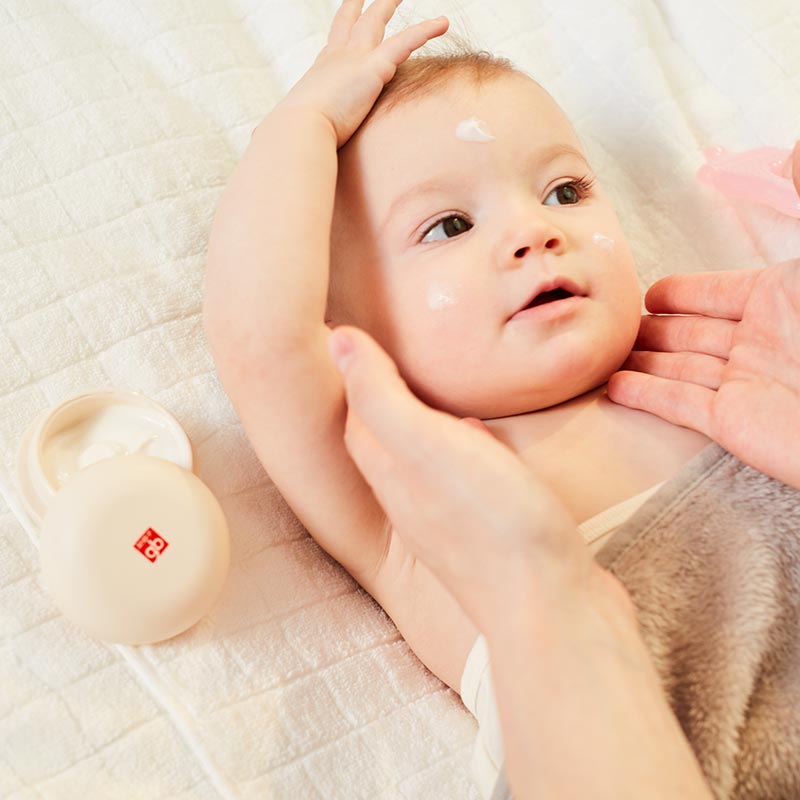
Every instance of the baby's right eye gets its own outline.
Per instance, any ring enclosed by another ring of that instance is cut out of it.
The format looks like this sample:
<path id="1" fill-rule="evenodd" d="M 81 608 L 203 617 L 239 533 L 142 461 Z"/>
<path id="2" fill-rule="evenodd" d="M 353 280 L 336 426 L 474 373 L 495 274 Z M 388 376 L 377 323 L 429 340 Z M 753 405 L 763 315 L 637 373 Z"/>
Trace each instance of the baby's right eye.
<path id="1" fill-rule="evenodd" d="M 421 241 L 423 243 L 433 242 L 455 237 L 469 230 L 473 227 L 471 223 L 461 215 L 450 215 L 433 224 L 425 233 Z"/>

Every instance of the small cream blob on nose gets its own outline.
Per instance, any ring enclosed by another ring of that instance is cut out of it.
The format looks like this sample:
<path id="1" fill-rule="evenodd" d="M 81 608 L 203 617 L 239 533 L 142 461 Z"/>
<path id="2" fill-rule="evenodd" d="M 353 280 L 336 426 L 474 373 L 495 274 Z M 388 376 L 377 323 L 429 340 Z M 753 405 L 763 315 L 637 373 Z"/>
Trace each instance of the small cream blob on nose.
<path id="1" fill-rule="evenodd" d="M 598 232 L 593 235 L 592 240 L 594 244 L 604 251 L 611 251 L 615 245 L 615 240 Z"/>
<path id="2" fill-rule="evenodd" d="M 428 288 L 427 295 L 427 303 L 429 308 L 434 311 L 440 311 L 455 306 L 459 301 L 456 292 L 457 287 L 451 287 L 435 283 Z"/>
<path id="3" fill-rule="evenodd" d="M 485 122 L 475 117 L 472 117 L 459 123 L 456 129 L 456 137 L 464 141 L 487 142 L 494 141 L 495 137 L 491 135 Z"/>

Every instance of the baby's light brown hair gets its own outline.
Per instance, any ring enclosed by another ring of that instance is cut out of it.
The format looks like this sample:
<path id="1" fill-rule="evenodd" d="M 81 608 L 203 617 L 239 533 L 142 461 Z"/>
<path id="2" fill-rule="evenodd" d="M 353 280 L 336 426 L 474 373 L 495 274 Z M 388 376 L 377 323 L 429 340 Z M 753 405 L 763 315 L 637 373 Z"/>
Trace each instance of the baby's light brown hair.
<path id="1" fill-rule="evenodd" d="M 511 61 L 505 58 L 495 56 L 485 51 L 477 51 L 464 46 L 458 46 L 456 50 L 448 53 L 416 56 L 409 59 L 398 67 L 394 76 L 384 87 L 365 121 L 366 124 L 373 115 L 386 112 L 408 101 L 425 96 L 438 90 L 454 77 L 463 77 L 474 85 L 478 86 L 502 76 L 512 74 L 528 76 L 513 65 Z"/>

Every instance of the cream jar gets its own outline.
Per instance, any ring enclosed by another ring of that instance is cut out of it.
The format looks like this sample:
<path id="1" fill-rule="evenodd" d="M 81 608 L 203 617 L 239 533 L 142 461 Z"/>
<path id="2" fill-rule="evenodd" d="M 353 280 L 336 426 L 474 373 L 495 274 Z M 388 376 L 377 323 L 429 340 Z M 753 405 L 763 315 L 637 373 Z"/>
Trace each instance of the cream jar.
<path id="1" fill-rule="evenodd" d="M 83 394 L 68 400 L 38 416 L 23 437 L 17 459 L 17 477 L 21 496 L 31 520 L 40 527 L 39 545 L 43 582 L 62 612 L 90 635 L 103 640 L 128 644 L 153 643 L 186 631 L 209 611 L 221 592 L 229 566 L 229 533 L 222 509 L 212 493 L 192 471 L 192 445 L 177 420 L 162 407 L 142 394 L 113 389 Z"/>

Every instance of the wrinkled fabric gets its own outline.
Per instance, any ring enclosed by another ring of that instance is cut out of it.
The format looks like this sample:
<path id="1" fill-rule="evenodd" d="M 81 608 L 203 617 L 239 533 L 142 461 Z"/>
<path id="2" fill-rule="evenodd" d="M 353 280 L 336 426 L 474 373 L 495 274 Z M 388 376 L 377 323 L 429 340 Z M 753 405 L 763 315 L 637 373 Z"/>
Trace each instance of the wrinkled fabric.
<path id="1" fill-rule="evenodd" d="M 636 607 L 642 636 L 650 651 L 672 707 L 717 800 L 786 800 L 800 797 L 800 492 L 754 470 L 716 445 L 710 445 L 622 525 L 596 556 L 599 563 L 614 573 L 626 587 Z M 512 800 L 505 775 L 501 773 L 491 795 L 492 800 Z"/>
<path id="2" fill-rule="evenodd" d="M 654 660 L 670 702 L 716 797 L 753 800 L 800 797 L 800 492 L 753 470 L 715 444 L 706 449 L 623 525 L 595 557 L 622 580 L 636 606 L 642 634 Z"/>

